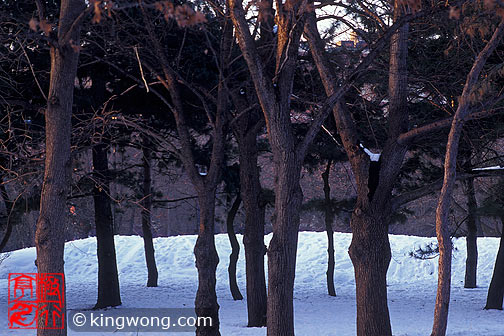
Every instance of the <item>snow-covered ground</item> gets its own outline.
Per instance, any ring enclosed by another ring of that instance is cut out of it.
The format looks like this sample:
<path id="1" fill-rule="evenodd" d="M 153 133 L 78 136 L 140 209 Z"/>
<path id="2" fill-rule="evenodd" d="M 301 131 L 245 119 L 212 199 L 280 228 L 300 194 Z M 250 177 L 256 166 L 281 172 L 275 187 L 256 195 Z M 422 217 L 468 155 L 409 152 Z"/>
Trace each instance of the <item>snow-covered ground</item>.
<path id="1" fill-rule="evenodd" d="M 327 242 L 325 233 L 301 232 L 299 236 L 298 254 L 294 301 L 296 336 L 344 336 L 355 335 L 355 287 L 352 265 L 347 252 L 351 239 L 351 234 L 335 233 L 335 254 L 336 258 L 335 279 L 337 297 L 329 297 L 326 293 L 325 275 Z M 154 307 L 173 308 L 192 307 L 197 286 L 197 274 L 194 263 L 193 247 L 197 236 L 181 236 L 155 239 L 156 259 L 159 272 L 159 288 L 145 288 L 146 274 L 142 237 L 134 236 L 119 236 L 115 239 L 121 287 L 122 304 L 119 308 L 135 308 Z M 418 260 L 408 256 L 411 251 L 436 239 L 391 235 L 392 259 L 388 274 L 389 306 L 394 336 L 429 336 L 432 324 L 437 280 L 437 259 Z M 495 238 L 479 238 L 478 289 L 463 289 L 465 262 L 465 239 L 456 239 L 453 263 L 453 286 L 448 329 L 448 336 L 504 336 L 504 311 L 483 311 L 499 240 Z M 97 281 L 96 242 L 95 237 L 67 243 L 65 251 L 65 268 L 67 284 L 67 308 L 78 310 L 91 308 L 95 304 L 97 293 Z M 233 301 L 228 289 L 227 268 L 230 249 L 226 235 L 218 235 L 215 240 L 221 261 L 217 271 L 217 293 L 220 306 L 221 332 L 223 336 L 253 336 L 266 335 L 266 328 L 246 328 L 246 301 Z M 0 335 L 35 335 L 35 331 L 17 331 L 8 329 L 7 318 L 7 285 L 8 273 L 37 272 L 34 265 L 35 249 L 29 248 L 13 252 L 0 264 Z M 243 246 L 238 266 L 238 282 L 245 297 L 245 280 Z M 69 330 L 70 335 L 92 335 L 89 333 L 77 333 Z M 116 333 L 120 335 L 136 335 L 136 333 Z"/>

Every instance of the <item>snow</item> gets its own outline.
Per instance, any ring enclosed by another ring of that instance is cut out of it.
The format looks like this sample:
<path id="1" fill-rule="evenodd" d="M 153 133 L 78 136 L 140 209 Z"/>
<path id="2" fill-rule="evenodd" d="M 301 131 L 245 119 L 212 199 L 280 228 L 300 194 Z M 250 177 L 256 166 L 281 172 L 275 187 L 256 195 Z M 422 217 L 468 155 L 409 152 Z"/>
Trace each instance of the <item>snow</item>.
<path id="1" fill-rule="evenodd" d="M 325 273 L 326 269 L 327 248 L 326 233 L 300 232 L 299 239 L 294 299 L 296 335 L 341 336 L 355 335 L 355 285 L 352 265 L 347 252 L 351 239 L 351 234 L 335 232 L 335 285 L 338 297 L 329 297 L 326 293 Z M 146 271 L 142 238 L 137 236 L 118 236 L 115 239 L 123 305 L 119 308 L 136 308 L 155 307 L 170 308 L 193 307 L 197 284 L 197 275 L 193 252 L 196 235 L 155 238 L 156 259 L 159 271 L 159 288 L 146 288 Z M 409 257 L 409 252 L 436 240 L 432 238 L 390 235 L 392 258 L 387 278 L 389 307 L 394 336 L 424 336 L 430 334 L 432 323 L 437 281 L 437 259 L 420 260 Z M 499 242 L 497 238 L 478 238 L 479 257 L 478 274 L 478 289 L 463 289 L 465 262 L 465 239 L 461 238 L 454 241 L 453 274 L 453 285 L 447 336 L 504 336 L 504 311 L 484 311 L 483 309 Z M 67 305 L 69 309 L 81 310 L 91 308 L 95 303 L 97 294 L 96 281 L 97 268 L 95 237 L 66 243 L 65 251 L 65 267 L 67 287 Z M 220 306 L 221 332 L 223 336 L 266 336 L 266 328 L 247 328 L 246 301 L 233 301 L 228 288 L 227 269 L 230 246 L 226 235 L 216 235 L 216 244 L 220 258 L 217 274 L 217 293 Z M 0 335 L 35 335 L 34 330 L 9 330 L 7 324 L 7 279 L 10 272 L 37 272 L 34 264 L 35 248 L 29 248 L 13 252 L 0 264 Z M 244 249 L 241 245 L 237 276 L 240 289 L 245 297 Z M 99 333 L 76 333 L 69 329 L 69 335 L 99 335 Z M 122 335 L 136 335 L 136 333 L 118 333 Z M 154 336 L 155 332 L 144 334 Z M 272 238 L 268 234 L 266 242 Z"/>
<path id="2" fill-rule="evenodd" d="M 504 168 L 504 167 L 498 166 L 494 166 L 490 167 L 476 168 L 475 168 L 471 170 L 476 171 L 493 170 L 503 170 Z"/>
<path id="3" fill-rule="evenodd" d="M 373 153 L 368 149 L 366 148 L 361 144 L 360 143 L 360 147 L 363 148 L 364 152 L 370 157 L 370 161 L 378 162 L 381 154 L 377 154 Z"/>

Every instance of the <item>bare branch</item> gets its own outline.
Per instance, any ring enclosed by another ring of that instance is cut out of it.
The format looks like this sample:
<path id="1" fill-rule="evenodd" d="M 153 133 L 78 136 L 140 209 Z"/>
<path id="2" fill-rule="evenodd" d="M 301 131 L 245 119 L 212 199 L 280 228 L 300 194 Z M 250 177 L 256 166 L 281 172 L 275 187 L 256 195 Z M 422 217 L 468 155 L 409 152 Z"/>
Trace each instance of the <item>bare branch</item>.
<path id="1" fill-rule="evenodd" d="M 149 87 L 144 75 L 142 64 L 138 51 L 138 48 L 136 47 L 134 47 L 135 54 L 137 59 L 141 75 L 141 77 L 144 83 L 146 90 L 147 94 L 149 91 Z"/>
<path id="2" fill-rule="evenodd" d="M 402 145 L 407 145 L 421 137 L 426 136 L 434 132 L 448 127 L 451 125 L 453 118 L 452 117 L 444 119 L 415 128 L 402 134 L 398 137 L 397 142 Z M 486 111 L 475 112 L 468 115 L 463 121 L 475 120 L 485 118 L 494 115 L 495 111 L 493 110 L 484 110 Z"/>
<path id="3" fill-rule="evenodd" d="M 395 211 L 400 208 L 413 201 L 431 194 L 440 190 L 442 186 L 443 182 L 442 177 L 434 182 L 426 185 L 411 191 L 406 192 L 394 197 L 391 202 L 392 206 L 392 211 Z M 488 177 L 493 177 L 504 176 L 504 169 L 488 169 L 488 170 L 468 172 L 464 173 L 456 173 L 456 180 L 464 180 L 469 178 Z"/>
<path id="4" fill-rule="evenodd" d="M 38 80 L 34 70 L 33 66 L 25 49 L 21 42 L 16 36 L 16 40 L 20 46 L 22 50 L 30 68 L 35 82 L 36 82 L 38 89 L 39 87 L 40 92 L 43 97 L 45 101 L 47 101 L 47 97 L 42 88 Z"/>

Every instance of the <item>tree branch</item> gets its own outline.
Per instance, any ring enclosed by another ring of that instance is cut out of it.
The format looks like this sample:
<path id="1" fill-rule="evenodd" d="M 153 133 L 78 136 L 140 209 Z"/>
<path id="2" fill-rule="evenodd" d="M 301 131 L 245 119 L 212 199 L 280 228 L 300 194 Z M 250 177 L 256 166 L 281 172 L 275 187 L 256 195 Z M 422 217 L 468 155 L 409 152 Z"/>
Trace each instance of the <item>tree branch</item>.
<path id="1" fill-rule="evenodd" d="M 452 121 L 453 117 L 443 119 L 426 125 L 415 128 L 402 134 L 397 138 L 397 142 L 401 145 L 406 145 L 411 143 L 421 137 L 426 136 L 434 132 L 451 126 Z M 495 112 L 492 110 L 484 110 L 486 111 L 475 112 L 468 115 L 463 121 L 475 120 L 491 116 Z"/>
<path id="2" fill-rule="evenodd" d="M 421 187 L 411 191 L 406 192 L 394 197 L 391 202 L 392 206 L 392 211 L 395 211 L 401 207 L 413 201 L 431 194 L 436 191 L 440 190 L 442 186 L 443 182 L 443 177 L 434 182 Z M 461 173 L 456 173 L 456 180 L 465 180 L 469 178 L 487 177 L 491 177 L 504 176 L 504 169 L 495 169 L 493 170 L 490 169 L 482 171 L 476 171 Z"/>
<path id="3" fill-rule="evenodd" d="M 449 9 L 444 3 L 439 5 L 428 8 L 428 9 L 411 14 L 404 15 L 385 31 L 383 35 L 370 47 L 370 52 L 347 78 L 339 85 L 338 89 L 334 90 L 325 101 L 322 108 L 314 119 L 303 140 L 299 145 L 298 151 L 299 155 L 305 154 L 310 144 L 313 140 L 327 116 L 354 81 L 358 79 L 386 46 L 388 42 L 397 29 L 401 27 L 405 24 L 416 19 Z M 307 30 L 309 25 L 307 21 L 305 28 L 305 35 L 309 41 L 313 38 Z M 457 6 L 468 1 L 466 0 L 454 2 L 453 6 Z M 351 120 L 351 116 L 345 116 L 345 119 Z M 319 50 L 320 53 L 325 53 L 325 50 Z M 309 48 L 312 48 L 311 43 Z"/>

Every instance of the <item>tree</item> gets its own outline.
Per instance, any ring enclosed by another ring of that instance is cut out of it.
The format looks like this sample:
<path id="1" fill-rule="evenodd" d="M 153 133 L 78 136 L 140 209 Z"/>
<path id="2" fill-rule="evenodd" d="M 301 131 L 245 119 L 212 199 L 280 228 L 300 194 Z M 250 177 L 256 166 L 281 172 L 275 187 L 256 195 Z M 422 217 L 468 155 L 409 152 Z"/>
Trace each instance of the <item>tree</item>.
<path id="1" fill-rule="evenodd" d="M 504 291 L 504 225 L 501 233 L 500 242 L 493 273 L 491 281 L 488 292 L 486 306 L 485 304 L 485 309 L 496 309 L 501 310 L 503 309 Z M 504 223 L 504 218 L 501 217 L 501 223 Z"/>
<path id="2" fill-rule="evenodd" d="M 452 118 L 427 123 L 427 124 L 409 129 L 409 110 L 406 99 L 408 93 L 407 48 L 409 30 L 407 23 L 416 19 L 443 12 L 445 7 L 438 4 L 418 12 L 418 8 L 410 7 L 408 11 L 404 12 L 408 7 L 398 2 L 394 2 L 394 24 L 387 28 L 383 26 L 381 33 L 369 48 L 369 53 L 355 69 L 362 70 L 370 56 L 377 52 L 377 47 L 393 35 L 390 45 L 388 95 L 388 114 L 383 116 L 388 125 L 386 137 L 381 141 L 383 145 L 381 155 L 372 155 L 369 150 L 361 147 L 361 135 L 358 130 L 355 118 L 341 99 L 341 92 L 349 89 L 345 86 L 349 79 L 354 79 L 356 72 L 352 72 L 342 84 L 336 85 L 338 78 L 334 73 L 316 26 L 315 16 L 311 15 L 308 19 L 305 31 L 314 60 L 328 96 L 335 104 L 333 110 L 338 132 L 350 162 L 356 180 L 357 190 L 357 200 L 351 220 L 353 236 L 349 252 L 355 269 L 357 297 L 357 335 L 375 334 L 391 335 L 390 321 L 388 313 L 387 302 L 386 274 L 390 259 L 390 247 L 388 239 L 388 228 L 393 212 L 413 198 L 431 191 L 436 184 L 394 195 L 392 192 L 398 179 L 407 149 L 422 137 L 449 126 Z M 469 120 L 481 115 L 477 113 L 470 113 Z M 372 159 L 377 160 L 376 164 L 371 164 Z"/>
<path id="3" fill-rule="evenodd" d="M 236 275 L 236 267 L 239 256 L 239 252 L 240 248 L 234 229 L 233 224 L 238 210 L 241 203 L 241 196 L 238 194 L 235 199 L 229 212 L 226 220 L 228 236 L 231 244 L 232 252 L 230 258 L 228 269 L 229 280 L 230 284 L 230 289 L 234 300 L 242 300 L 243 298 L 241 293 L 237 284 Z"/>
<path id="4" fill-rule="evenodd" d="M 477 213 L 478 204 L 477 203 L 474 182 L 475 178 L 469 178 L 464 181 L 466 186 L 467 206 L 467 230 L 466 243 L 467 253 L 464 286 L 466 288 L 477 288 L 477 268 L 478 256 L 477 241 L 479 221 L 479 217 Z"/>
<path id="5" fill-rule="evenodd" d="M 346 159 L 345 155 L 341 150 L 341 148 L 331 132 L 335 127 L 334 122 L 332 118 L 328 118 L 323 126 L 325 132 L 319 133 L 313 142 L 304 163 L 310 173 L 318 172 L 321 167 L 321 164 L 325 163 L 325 167 L 321 175 L 323 186 L 324 198 L 311 200 L 303 204 L 303 207 L 309 209 L 315 209 L 324 213 L 325 230 L 327 235 L 327 254 L 328 252 L 326 278 L 328 295 L 332 296 L 336 296 L 336 292 L 334 282 L 334 274 L 335 260 L 333 223 L 335 215 L 345 211 L 343 204 L 348 203 L 352 204 L 356 200 L 352 198 L 343 200 L 339 202 L 331 198 L 330 174 L 334 164 Z M 327 146 L 328 141 L 334 142 L 337 146 Z M 312 91 L 321 92 L 318 88 Z"/>
<path id="6" fill-rule="evenodd" d="M 235 220 L 242 201 L 240 193 L 239 174 L 239 169 L 238 164 L 235 163 L 229 167 L 229 165 L 223 170 L 222 179 L 224 183 L 224 187 L 223 191 L 226 195 L 226 203 L 231 204 L 226 217 L 226 229 L 231 248 L 231 253 L 229 257 L 228 274 L 229 285 L 233 300 L 242 300 L 243 298 L 237 283 L 236 273 L 237 271 L 237 263 L 239 258 L 240 246 L 236 236 L 234 225 Z"/>
<path id="7" fill-rule="evenodd" d="M 239 81 L 240 85 L 230 91 L 231 98 L 237 111 L 236 115 L 230 125 L 238 145 L 239 159 L 239 172 L 241 197 L 245 214 L 245 226 L 243 240 L 245 250 L 248 327 L 261 327 L 266 325 L 267 300 L 264 258 L 266 251 L 264 243 L 265 209 L 266 205 L 260 181 L 260 171 L 257 163 L 258 159 L 259 146 L 257 137 L 264 124 L 264 119 L 257 105 L 255 93 L 249 80 L 244 79 Z"/>
<path id="8" fill-rule="evenodd" d="M 498 45 L 504 36 L 504 18 L 503 18 L 485 47 L 478 55 L 467 77 L 462 94 L 459 99 L 459 104 L 453 119 L 447 143 L 444 167 L 444 180 L 436 211 L 436 232 L 439 248 L 439 262 L 438 285 L 435 308 L 433 328 L 431 336 L 444 336 L 446 332 L 450 296 L 451 276 L 451 267 L 452 247 L 450 233 L 448 229 L 450 205 L 452 194 L 456 179 L 456 165 L 459 141 L 465 119 L 470 112 L 470 107 L 474 99 L 472 95 L 474 88 L 478 81 L 481 72 L 487 60 Z"/>
<path id="9" fill-rule="evenodd" d="M 147 287 L 158 287 L 158 273 L 155 258 L 151 226 L 152 191 L 151 180 L 151 143 L 148 137 L 144 135 L 143 140 L 142 149 L 143 155 L 142 159 L 143 163 L 143 190 L 142 213 L 142 230 L 143 234 L 145 255 L 148 274 Z"/>
<path id="10" fill-rule="evenodd" d="M 311 25 L 312 29 L 307 31 L 308 39 L 313 41 L 311 33 L 316 31 L 314 11 L 308 4 L 288 0 L 285 4 L 277 3 L 277 43 L 274 50 L 276 57 L 274 76 L 270 77 L 265 69 L 247 23 L 241 0 L 233 0 L 229 3 L 232 18 L 237 34 L 239 45 L 249 70 L 266 122 L 269 140 L 274 158 L 275 182 L 275 218 L 273 224 L 273 236 L 268 249 L 268 308 L 267 317 L 268 335 L 294 335 L 292 296 L 295 272 L 295 266 L 300 205 L 303 197 L 299 182 L 301 169 L 307 150 L 333 106 L 337 103 L 352 83 L 372 61 L 383 48 L 394 30 L 404 22 L 398 23 L 378 40 L 373 50 L 363 60 L 344 83 L 336 90 L 334 86 L 329 98 L 314 118 L 303 139 L 299 141 L 294 135 L 291 120 L 291 96 L 296 63 L 299 51 L 300 39 L 306 16 L 312 20 Z M 368 166 L 364 158 L 366 154 L 359 152 L 358 141 L 349 144 L 353 149 L 350 156 L 351 161 L 355 155 L 359 155 L 363 164 L 359 169 L 364 172 Z M 361 190 L 367 199 L 367 179 L 360 181 Z M 322 77 L 331 70 L 327 68 L 318 71 Z M 319 54 L 320 48 L 314 52 L 310 43 L 315 60 Z M 344 133 L 338 128 L 343 138 L 352 130 L 348 130 Z M 380 241 L 380 253 L 387 250 Z M 337 82 L 333 76 L 329 81 L 333 84 Z M 346 139 L 345 148 L 349 143 L 350 139 Z"/>
<path id="11" fill-rule="evenodd" d="M 81 120 L 80 123 L 74 124 L 73 139 L 73 145 L 78 148 L 75 152 L 82 151 L 91 147 L 93 166 L 93 172 L 82 181 L 88 184 L 89 193 L 93 197 L 97 247 L 98 269 L 98 296 L 94 309 L 117 306 L 121 304 L 120 289 L 115 248 L 114 236 L 115 232 L 110 189 L 110 184 L 114 179 L 114 174 L 109 167 L 109 150 L 117 133 L 106 120 L 107 110 L 113 97 L 109 97 L 110 93 L 107 89 L 107 83 L 110 79 L 107 65 L 98 63 L 84 68 L 79 68 L 77 73 L 80 84 L 74 94 L 76 103 L 84 111 L 75 114 L 75 120 Z M 102 29 L 101 25 L 91 25 L 84 27 L 88 32 Z M 87 53 L 100 53 L 99 49 L 93 44 L 94 49 L 88 48 Z"/>
<path id="12" fill-rule="evenodd" d="M 484 309 L 492 309 L 503 310 L 504 291 L 504 226 L 501 232 L 500 241 L 490 285 L 488 290 L 486 304 Z M 488 215 L 494 217 L 500 218 L 501 224 L 504 223 L 503 200 L 501 196 L 502 195 L 503 181 L 501 177 L 497 184 L 491 187 L 489 191 L 490 196 L 485 199 L 482 206 L 479 210 L 482 214 Z"/>
<path id="13" fill-rule="evenodd" d="M 114 239 L 114 227 L 110 197 L 110 174 L 108 164 L 108 145 L 103 141 L 93 146 L 92 150 L 94 177 L 94 185 L 93 194 L 95 214 L 98 266 L 98 298 L 94 308 L 98 309 L 117 306 L 121 304 L 120 291 L 115 248 Z"/>
<path id="14" fill-rule="evenodd" d="M 40 212 L 37 224 L 35 240 L 37 252 L 37 263 L 38 273 L 64 273 L 64 237 L 63 233 L 64 221 L 67 211 L 66 200 L 69 183 L 71 162 L 70 153 L 71 122 L 74 84 L 79 56 L 78 48 L 80 39 L 80 24 L 85 8 L 85 2 L 81 0 L 61 0 L 57 36 L 53 37 L 52 33 L 47 35 L 52 38 L 50 51 L 51 61 L 50 81 L 47 108 L 45 112 L 46 126 L 46 144 L 45 169 L 40 202 Z M 48 314 L 39 314 L 38 321 L 40 326 L 45 325 L 46 319 L 56 314 L 66 315 L 66 307 L 63 303 L 62 311 L 58 313 L 52 305 L 48 309 Z M 67 335 L 65 322 L 62 329 L 38 329 L 38 336 L 55 335 Z M 45 14 L 41 3 L 37 1 L 40 22 L 45 21 Z M 44 303 L 40 303 L 38 308 L 43 309 Z"/>
<path id="15" fill-rule="evenodd" d="M 306 142 L 297 147 L 290 120 L 290 98 L 300 39 L 304 23 L 304 13 L 307 7 L 298 2 L 289 1 L 284 5 L 277 3 L 277 23 L 278 27 L 275 74 L 272 79 L 267 74 L 248 26 L 241 0 L 230 0 L 229 4 L 231 17 L 236 31 L 239 45 L 249 69 L 266 122 L 269 141 L 273 152 L 275 181 L 275 218 L 273 224 L 273 237 L 268 248 L 268 282 L 267 319 L 268 335 L 294 335 L 293 312 L 293 291 L 299 218 L 299 211 L 303 197 L 299 182 L 302 164 L 306 151 Z"/>
<path id="16" fill-rule="evenodd" d="M 336 296 L 336 292 L 334 286 L 334 268 L 335 264 L 334 251 L 334 243 L 333 230 L 332 225 L 334 216 L 331 210 L 331 204 L 330 189 L 329 176 L 332 163 L 331 159 L 327 160 L 327 165 L 322 177 L 324 184 L 325 208 L 325 221 L 326 231 L 328 238 L 328 266 L 326 274 L 327 278 L 327 284 L 328 294 L 331 296 Z"/>
<path id="17" fill-rule="evenodd" d="M 15 203 L 10 199 L 6 189 L 3 181 L 0 180 L 0 195 L 2 198 L 6 211 L 6 227 L 4 235 L 0 243 L 0 252 L 2 252 L 7 244 L 12 232 L 12 217 Z"/>
<path id="18" fill-rule="evenodd" d="M 213 53 L 213 45 L 208 46 L 212 52 L 208 57 L 201 48 L 194 50 L 199 58 L 209 58 L 214 61 L 219 70 L 218 78 L 212 77 L 206 78 L 207 84 L 216 84 L 217 90 L 210 104 L 199 90 L 200 86 L 185 80 L 179 73 L 176 58 L 164 43 L 170 39 L 165 25 L 154 25 L 160 14 L 167 19 L 167 25 L 173 24 L 171 17 L 175 18 L 180 29 L 206 21 L 202 12 L 196 12 L 186 4 L 177 9 L 188 15 L 174 15 L 175 8 L 161 4 L 155 8 L 155 14 L 151 11 L 151 7 L 140 1 L 139 7 L 144 30 L 141 40 L 134 40 L 135 36 L 123 32 L 128 41 L 136 44 L 141 43 L 146 47 L 138 51 L 138 59 L 142 67 L 148 70 L 150 74 L 160 82 L 168 97 L 154 87 L 149 87 L 150 92 L 162 101 L 174 118 L 178 135 L 177 146 L 174 151 L 184 166 L 186 172 L 198 195 L 200 222 L 198 236 L 194 250 L 198 272 L 198 288 L 195 300 L 196 315 L 212 318 L 212 326 L 197 326 L 196 334 L 201 336 L 220 335 L 217 297 L 215 292 L 216 276 L 216 268 L 219 261 L 214 240 L 215 193 L 221 179 L 222 168 L 224 161 L 225 126 L 227 121 L 228 96 L 225 84 L 226 78 L 226 69 L 229 59 L 232 33 L 230 25 L 224 25 L 220 43 L 219 55 Z M 205 161 L 206 171 L 198 170 L 202 165 L 197 161 L 194 153 L 197 148 L 197 142 L 192 136 L 191 119 L 196 117 L 188 112 L 189 107 L 186 102 L 183 90 L 188 90 L 201 104 L 206 125 L 210 125 L 210 140 L 211 153 L 210 158 Z M 209 36 L 204 34 L 193 34 L 204 39 Z"/>
<path id="19" fill-rule="evenodd" d="M 388 141 L 380 159 L 381 165 L 370 165 L 370 156 L 361 149 L 354 123 L 343 103 L 337 102 L 333 110 L 337 128 L 355 175 L 357 187 L 357 200 L 351 221 L 353 236 L 349 251 L 355 270 L 357 297 L 357 332 L 358 336 L 372 334 L 391 335 L 390 319 L 388 315 L 386 281 L 386 274 L 391 255 L 388 239 L 388 223 L 387 218 L 391 209 L 387 199 L 392 189 L 391 181 L 397 176 L 397 162 L 401 162 L 407 149 L 392 140 Z M 390 98 L 389 117 L 390 121 L 389 138 L 397 137 L 404 128 L 405 115 L 402 110 L 405 100 L 406 74 L 406 49 L 405 44 L 407 40 L 408 26 L 403 24 L 393 35 L 391 45 L 389 88 Z M 336 87 L 337 80 L 323 50 L 324 47 L 316 26 L 315 15 L 310 15 L 305 30 L 313 57 L 325 88 L 327 96 L 331 97 L 341 90 Z M 371 183 L 372 179 L 376 182 L 379 175 L 379 183 Z M 401 12 L 396 12 L 396 22 Z M 396 9 L 401 8 L 396 4 Z"/>

